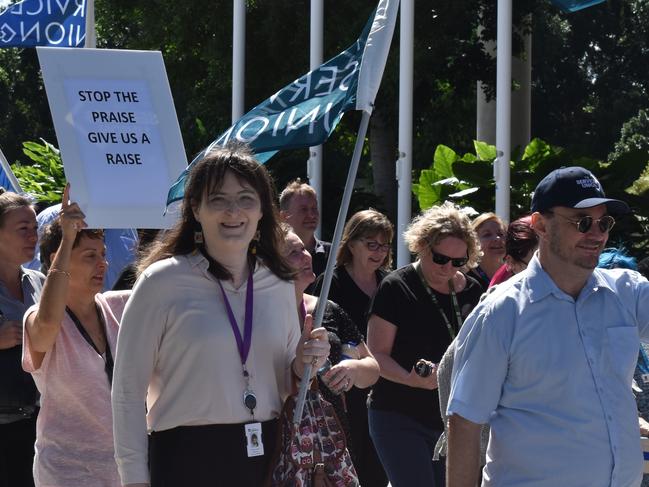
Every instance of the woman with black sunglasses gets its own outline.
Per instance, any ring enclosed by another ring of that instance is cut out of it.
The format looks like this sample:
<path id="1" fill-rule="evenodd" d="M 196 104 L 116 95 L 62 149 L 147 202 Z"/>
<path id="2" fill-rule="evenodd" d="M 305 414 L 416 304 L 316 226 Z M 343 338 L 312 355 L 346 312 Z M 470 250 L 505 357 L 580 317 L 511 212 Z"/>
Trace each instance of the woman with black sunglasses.
<path id="1" fill-rule="evenodd" d="M 34 486 L 63 487 L 84 487 L 88 486 L 117 487 L 121 485 L 114 456 L 111 386 L 118 327 L 130 291 L 102 292 L 107 265 L 103 231 L 87 229 L 83 213 L 76 203 L 68 203 L 70 189 L 67 185 L 63 195 L 62 211 L 58 219 L 45 228 L 40 245 L 42 262 L 48 270 L 40 301 L 25 312 L 25 332 L 23 336 L 23 368 L 31 373 L 41 394 L 41 410 L 37 419 L 34 467 Z"/>
<path id="2" fill-rule="evenodd" d="M 370 395 L 369 421 L 371 436 L 393 487 L 445 486 L 443 461 L 432 461 L 435 443 L 443 428 L 438 402 L 435 366 L 457 333 L 464 319 L 478 302 L 482 291 L 478 282 L 462 273 L 462 269 L 475 267 L 480 257 L 480 245 L 469 218 L 451 204 L 447 203 L 429 209 L 413 220 L 405 234 L 405 238 L 411 252 L 417 256 L 416 262 L 391 272 L 382 282 L 371 305 L 368 327 L 368 346 L 381 367 L 381 377 Z"/>

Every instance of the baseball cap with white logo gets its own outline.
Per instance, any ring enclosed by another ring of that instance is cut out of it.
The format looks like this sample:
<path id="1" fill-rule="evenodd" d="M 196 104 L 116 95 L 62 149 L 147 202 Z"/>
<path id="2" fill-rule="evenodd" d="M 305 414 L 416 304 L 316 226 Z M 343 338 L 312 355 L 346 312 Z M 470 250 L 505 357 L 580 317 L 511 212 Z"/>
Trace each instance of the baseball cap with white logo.
<path id="1" fill-rule="evenodd" d="M 553 171 L 542 179 L 537 186 L 532 197 L 531 212 L 542 212 L 557 206 L 572 208 L 589 208 L 603 204 L 607 206 L 608 214 L 622 214 L 631 212 L 629 206 L 623 201 L 607 198 L 599 182 L 591 172 L 584 168 L 576 167 L 562 167 Z"/>

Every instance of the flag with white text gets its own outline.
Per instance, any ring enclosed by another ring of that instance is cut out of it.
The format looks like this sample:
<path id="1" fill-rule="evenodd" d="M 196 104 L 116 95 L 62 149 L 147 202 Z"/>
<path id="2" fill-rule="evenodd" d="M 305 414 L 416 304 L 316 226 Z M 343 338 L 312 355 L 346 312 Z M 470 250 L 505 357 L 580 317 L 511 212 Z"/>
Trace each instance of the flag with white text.
<path id="1" fill-rule="evenodd" d="M 394 29 L 399 4 L 398 0 L 381 0 L 357 41 L 343 52 L 283 88 L 246 114 L 201 152 L 179 177 L 169 191 L 167 201 L 168 205 L 183 198 L 186 178 L 191 166 L 214 147 L 224 145 L 231 141 L 237 141 L 249 144 L 259 162 L 264 163 L 280 150 L 308 147 L 319 145 L 326 141 L 347 110 L 361 110 L 371 113 L 383 73 Z"/>
<path id="2" fill-rule="evenodd" d="M 13 47 L 29 47 L 42 46 L 65 47 L 83 47 L 86 33 L 86 0 L 24 0 L 10 5 L 0 12 L 0 48 Z"/>

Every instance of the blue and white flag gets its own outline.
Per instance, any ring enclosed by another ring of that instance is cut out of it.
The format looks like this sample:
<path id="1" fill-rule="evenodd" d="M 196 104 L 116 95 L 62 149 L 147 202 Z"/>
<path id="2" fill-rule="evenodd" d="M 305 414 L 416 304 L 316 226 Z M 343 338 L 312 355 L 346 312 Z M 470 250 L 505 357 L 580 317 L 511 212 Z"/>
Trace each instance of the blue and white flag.
<path id="1" fill-rule="evenodd" d="M 552 3 L 564 11 L 569 12 L 574 12 L 603 2 L 606 0 L 552 0 Z"/>
<path id="2" fill-rule="evenodd" d="M 340 54 L 283 88 L 247 113 L 199 154 L 179 177 L 168 192 L 167 205 L 183 198 L 186 177 L 193 164 L 213 148 L 235 140 L 249 144 L 259 162 L 264 163 L 280 150 L 316 146 L 326 141 L 341 119 L 345 111 L 352 109 L 361 110 L 371 113 L 383 73 L 394 29 L 399 0 L 381 0 L 357 41 Z"/>
<path id="3" fill-rule="evenodd" d="M 86 33 L 86 15 L 87 9 L 86 0 L 24 0 L 10 5 L 0 13 L 0 48 L 7 47 L 27 47 L 44 46 L 67 47 L 83 47 Z"/>
<path id="4" fill-rule="evenodd" d="M 9 164 L 0 148 L 0 187 L 4 188 L 5 190 L 10 191 L 17 193 L 22 193 L 22 190 L 18 181 L 16 177 L 11 169 Z"/>

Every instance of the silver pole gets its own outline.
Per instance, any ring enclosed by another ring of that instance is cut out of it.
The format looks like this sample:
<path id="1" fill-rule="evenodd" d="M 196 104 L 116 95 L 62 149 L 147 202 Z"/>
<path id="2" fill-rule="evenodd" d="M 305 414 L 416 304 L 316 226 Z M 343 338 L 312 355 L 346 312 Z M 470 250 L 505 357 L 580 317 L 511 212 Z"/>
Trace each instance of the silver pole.
<path id="1" fill-rule="evenodd" d="M 511 70 L 512 44 L 512 0 L 498 0 L 497 53 L 496 145 L 498 156 L 494 165 L 494 177 L 496 185 L 496 214 L 505 221 L 509 221 L 510 207 L 510 169 L 509 165 L 511 157 Z"/>
<path id="2" fill-rule="evenodd" d="M 94 0 L 86 0 L 86 30 L 84 46 L 86 48 L 96 48 L 96 38 L 95 15 Z"/>
<path id="3" fill-rule="evenodd" d="M 233 0 L 233 43 L 232 66 L 232 124 L 236 123 L 244 114 L 245 76 L 245 54 L 246 32 L 246 5 L 245 0 Z"/>
<path id="4" fill-rule="evenodd" d="M 324 0 L 311 0 L 310 27 L 310 70 L 317 69 L 323 62 L 323 40 L 324 30 L 323 26 L 324 4 Z M 322 214 L 322 163 L 323 147 L 320 145 L 309 148 L 309 158 L 307 162 L 307 176 L 309 180 L 309 184 L 313 187 L 316 193 L 318 207 Z M 321 219 L 315 233 L 318 238 L 321 238 Z"/>
<path id="5" fill-rule="evenodd" d="M 369 122 L 370 114 L 363 111 L 360 125 L 341 203 L 332 242 L 332 248 L 337 249 L 340 244 L 354 186 Z M 314 328 L 320 327 L 322 322 L 332 278 L 335 261 L 335 252 L 330 252 L 323 280 L 321 292 L 315 312 L 314 321 Z M 293 420 L 293 424 L 298 424 L 301 419 L 312 370 L 311 364 L 305 364 L 303 375 L 300 383 Z"/>
<path id="6" fill-rule="evenodd" d="M 415 11 L 414 0 L 403 0 L 400 5 L 400 55 L 399 78 L 399 144 L 396 176 L 398 183 L 397 239 L 397 267 L 401 267 L 410 263 L 411 255 L 404 240 L 403 234 L 411 220 L 412 165 L 413 85 L 414 59 L 414 25 Z"/>

